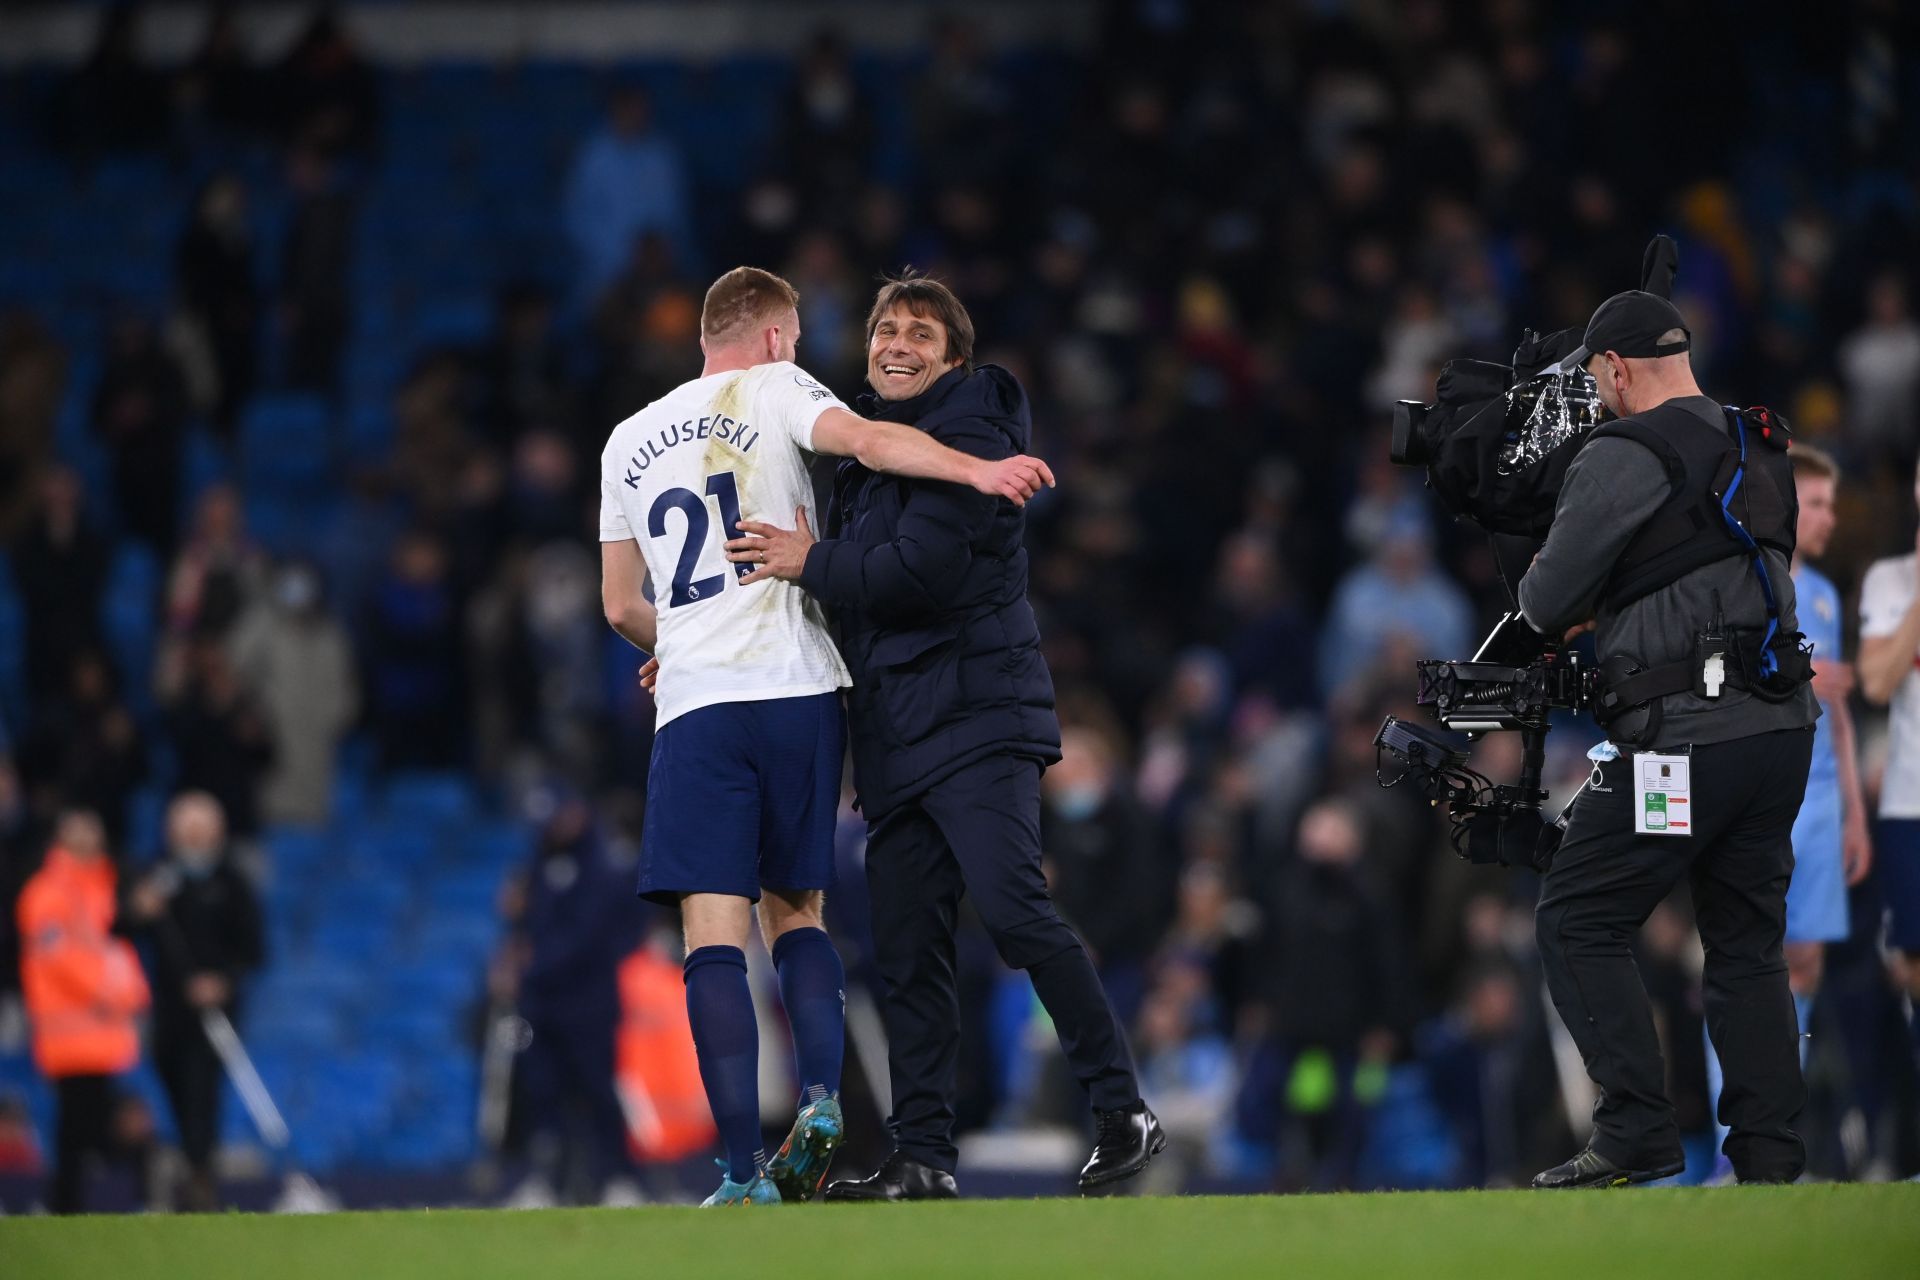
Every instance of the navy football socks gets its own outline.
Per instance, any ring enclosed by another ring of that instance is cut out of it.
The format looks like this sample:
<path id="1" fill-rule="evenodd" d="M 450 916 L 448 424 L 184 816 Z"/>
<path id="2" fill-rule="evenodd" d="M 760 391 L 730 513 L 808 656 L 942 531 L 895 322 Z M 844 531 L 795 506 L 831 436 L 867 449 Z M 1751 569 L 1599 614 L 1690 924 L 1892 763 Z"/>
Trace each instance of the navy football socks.
<path id="1" fill-rule="evenodd" d="M 836 1093 L 840 1089 L 844 1047 L 845 1007 L 845 977 L 842 961 L 827 934 L 819 928 L 807 927 L 787 931 L 775 943 L 770 953 L 778 974 L 783 1004 L 791 1027 L 804 1106 Z"/>
<path id="2" fill-rule="evenodd" d="M 743 950 L 732 946 L 705 946 L 688 953 L 683 965 L 688 1011 L 703 1083 L 726 1154 L 729 1179 L 744 1184 L 757 1176 L 763 1161 L 758 1100 L 758 1035 Z"/>

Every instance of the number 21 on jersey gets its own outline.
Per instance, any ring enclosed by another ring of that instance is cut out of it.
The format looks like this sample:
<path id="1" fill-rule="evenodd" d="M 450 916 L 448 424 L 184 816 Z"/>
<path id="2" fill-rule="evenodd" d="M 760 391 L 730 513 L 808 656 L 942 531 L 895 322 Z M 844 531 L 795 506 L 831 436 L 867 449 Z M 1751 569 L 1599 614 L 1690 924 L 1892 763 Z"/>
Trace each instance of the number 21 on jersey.
<path id="1" fill-rule="evenodd" d="M 648 533 L 655 538 L 666 536 L 668 512 L 680 510 L 685 520 L 685 538 L 676 562 L 669 597 L 669 607 L 678 608 L 718 596 L 724 585 L 723 573 L 695 580 L 690 579 L 708 536 L 710 520 L 706 499 L 686 488 L 672 488 L 659 493 L 648 514 Z M 739 536 L 740 506 L 734 472 L 718 472 L 706 478 L 705 495 L 718 498 L 722 520 L 721 540 Z M 743 577 L 752 572 L 753 566 L 743 564 L 732 566 L 737 576 Z"/>

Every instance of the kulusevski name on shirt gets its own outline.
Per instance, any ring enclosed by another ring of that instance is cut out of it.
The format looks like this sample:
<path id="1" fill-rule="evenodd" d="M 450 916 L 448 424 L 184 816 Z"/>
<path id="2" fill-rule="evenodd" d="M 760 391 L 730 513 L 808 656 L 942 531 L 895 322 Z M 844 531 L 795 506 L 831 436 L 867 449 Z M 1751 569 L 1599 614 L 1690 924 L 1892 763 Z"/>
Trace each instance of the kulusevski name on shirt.
<path id="1" fill-rule="evenodd" d="M 665 451 L 678 445 L 711 437 L 729 443 L 740 453 L 750 452 L 761 436 L 757 428 L 726 415 L 711 415 L 662 428 L 653 439 L 646 440 L 629 462 L 629 469 L 622 478 L 629 487 L 637 489 L 639 481 L 652 462 L 665 456 Z"/>

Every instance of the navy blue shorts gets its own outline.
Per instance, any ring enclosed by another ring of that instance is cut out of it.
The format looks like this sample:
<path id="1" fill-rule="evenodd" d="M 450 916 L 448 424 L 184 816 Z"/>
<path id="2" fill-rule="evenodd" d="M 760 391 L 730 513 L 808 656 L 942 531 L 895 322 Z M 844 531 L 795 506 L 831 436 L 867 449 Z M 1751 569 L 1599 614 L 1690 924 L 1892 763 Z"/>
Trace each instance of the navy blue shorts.
<path id="1" fill-rule="evenodd" d="M 844 715 L 838 692 L 792 698 L 720 703 L 690 711 L 672 720 L 655 735 L 640 858 L 639 895 L 669 905 L 688 892 L 725 894 L 758 901 L 763 887 L 785 890 L 825 890 L 834 879 L 833 837 L 839 801 L 845 737 Z"/>
<path id="2" fill-rule="evenodd" d="M 1874 867 L 1882 888 L 1887 916 L 1887 942 L 1892 946 L 1913 955 L 1920 955 L 1920 819 L 1883 818 L 1879 821 L 1874 854 Z"/>

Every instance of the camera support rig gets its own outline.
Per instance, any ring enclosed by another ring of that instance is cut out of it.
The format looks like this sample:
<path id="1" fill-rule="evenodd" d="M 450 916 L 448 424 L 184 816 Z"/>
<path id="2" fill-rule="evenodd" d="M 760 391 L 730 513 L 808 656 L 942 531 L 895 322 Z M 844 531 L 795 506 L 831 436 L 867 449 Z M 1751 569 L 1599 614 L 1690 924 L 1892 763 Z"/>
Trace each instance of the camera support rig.
<path id="1" fill-rule="evenodd" d="M 1578 655 L 1545 643 L 1516 612 L 1505 615 L 1471 661 L 1424 660 L 1417 663 L 1420 681 L 1417 700 L 1446 730 L 1471 735 L 1497 731 L 1519 731 L 1523 743 L 1522 767 L 1516 783 L 1499 785 L 1468 767 L 1470 741 L 1442 736 L 1389 716 L 1376 737 L 1377 777 L 1383 786 L 1393 786 L 1411 777 L 1433 804 L 1447 806 L 1455 851 L 1472 862 L 1545 869 L 1558 845 L 1563 822 L 1544 820 L 1539 809 L 1548 796 L 1542 782 L 1545 741 L 1552 709 L 1580 710 L 1592 700 L 1593 670 L 1582 666 Z M 1404 766 L 1398 776 L 1386 777 L 1387 756 Z"/>

